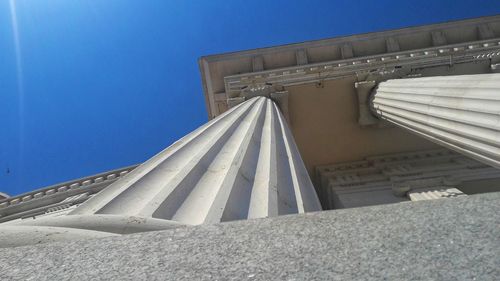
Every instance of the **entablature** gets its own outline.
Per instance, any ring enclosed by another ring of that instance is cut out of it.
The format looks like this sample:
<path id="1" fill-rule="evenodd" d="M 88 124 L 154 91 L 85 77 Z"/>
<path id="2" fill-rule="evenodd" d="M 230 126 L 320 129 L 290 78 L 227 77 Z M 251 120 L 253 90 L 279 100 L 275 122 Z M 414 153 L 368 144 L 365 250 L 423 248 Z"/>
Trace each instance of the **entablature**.
<path id="1" fill-rule="evenodd" d="M 482 61 L 496 61 L 500 56 L 500 37 L 495 39 L 479 41 L 429 48 L 364 57 L 353 59 L 344 60 L 290 67 L 276 70 L 258 72 L 228 76 L 224 77 L 226 94 L 230 97 L 239 94 L 242 89 L 255 85 L 266 84 L 277 84 L 281 86 L 289 86 L 298 85 L 306 83 L 319 83 L 326 80 L 331 80 L 353 75 L 361 76 L 373 73 L 391 73 L 401 68 L 405 69 L 409 72 L 414 69 L 439 66 Z"/>
<path id="2" fill-rule="evenodd" d="M 389 73 L 405 68 L 404 72 L 410 72 L 414 69 L 469 63 L 489 63 L 487 72 L 497 71 L 500 53 L 500 15 L 459 21 L 387 31 L 305 42 L 301 43 L 225 54 L 202 57 L 199 62 L 205 96 L 210 119 L 228 109 L 227 99 L 238 97 L 242 89 L 271 85 L 280 87 L 314 83 L 321 85 L 323 81 L 355 76 L 363 77 L 374 72 Z"/>

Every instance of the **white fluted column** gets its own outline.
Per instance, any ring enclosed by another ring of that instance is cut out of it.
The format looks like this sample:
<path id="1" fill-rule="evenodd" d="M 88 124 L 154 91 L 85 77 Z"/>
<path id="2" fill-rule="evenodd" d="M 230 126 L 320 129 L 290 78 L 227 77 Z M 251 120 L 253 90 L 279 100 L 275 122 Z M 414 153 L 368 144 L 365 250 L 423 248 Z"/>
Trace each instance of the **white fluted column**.
<path id="1" fill-rule="evenodd" d="M 241 104 L 194 131 L 155 156 L 71 212 L 68 216 L 105 215 L 129 216 L 167 220 L 193 225 L 198 224 L 282 215 L 320 210 L 321 208 L 316 194 L 287 125 L 277 107 L 271 100 L 263 97 L 257 97 Z"/>
<path id="2" fill-rule="evenodd" d="M 379 84 L 372 97 L 371 106 L 376 115 L 381 118 L 413 132 L 434 142 L 495 167 L 500 168 L 500 74 L 480 74 L 476 75 L 446 76 L 389 80 Z"/>

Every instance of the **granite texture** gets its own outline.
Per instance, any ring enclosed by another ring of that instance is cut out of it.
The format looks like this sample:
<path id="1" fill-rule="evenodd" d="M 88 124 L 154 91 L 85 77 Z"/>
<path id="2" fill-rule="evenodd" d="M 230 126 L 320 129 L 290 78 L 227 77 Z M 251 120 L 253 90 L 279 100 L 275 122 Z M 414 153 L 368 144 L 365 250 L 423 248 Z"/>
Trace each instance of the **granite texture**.
<path id="1" fill-rule="evenodd" d="M 3 249 L 0 258 L 0 272 L 3 280 L 156 280 L 389 280 L 498 280 L 500 273 L 500 192 L 459 198 L 414 202 L 286 216 L 268 219 L 261 219 L 192 227 L 122 236 L 83 240 L 66 243 L 52 243 Z"/>

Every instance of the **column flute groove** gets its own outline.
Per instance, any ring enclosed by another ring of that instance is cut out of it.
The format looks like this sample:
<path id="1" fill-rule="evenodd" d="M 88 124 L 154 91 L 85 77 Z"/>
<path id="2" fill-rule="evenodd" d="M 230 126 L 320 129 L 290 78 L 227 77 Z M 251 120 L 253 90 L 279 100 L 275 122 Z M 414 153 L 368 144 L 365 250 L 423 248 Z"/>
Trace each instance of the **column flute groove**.
<path id="1" fill-rule="evenodd" d="M 23 223 L 28 225 L 68 227 L 120 233 L 125 233 L 170 228 L 182 225 L 193 225 L 254 218 L 259 218 L 321 210 L 320 204 L 308 174 L 284 118 L 272 100 L 264 97 L 255 97 L 235 107 L 186 136 L 141 165 L 88 200 L 66 215 L 55 218 L 42 218 Z M 134 229 L 124 227 L 132 221 L 137 224 Z"/>
<path id="2" fill-rule="evenodd" d="M 479 74 L 475 75 L 445 76 L 388 80 L 379 84 L 372 95 L 371 102 L 372 110 L 379 118 L 411 131 L 434 142 L 495 167 L 500 168 L 500 74 Z"/>

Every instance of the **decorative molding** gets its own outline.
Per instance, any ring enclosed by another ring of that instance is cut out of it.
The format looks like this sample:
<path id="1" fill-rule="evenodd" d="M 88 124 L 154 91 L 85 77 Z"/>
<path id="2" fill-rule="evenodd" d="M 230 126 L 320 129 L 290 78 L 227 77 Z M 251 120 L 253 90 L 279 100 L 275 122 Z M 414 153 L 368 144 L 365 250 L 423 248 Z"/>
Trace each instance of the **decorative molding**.
<path id="1" fill-rule="evenodd" d="M 264 69 L 264 61 L 262 56 L 255 56 L 253 57 L 252 58 L 252 68 L 253 72 L 257 72 L 265 70 Z"/>
<path id="2" fill-rule="evenodd" d="M 496 169 L 452 151 L 444 149 L 417 152 L 382 155 L 372 157 L 368 157 L 363 160 L 332 165 L 318 166 L 316 170 L 318 189 L 324 208 L 330 209 L 402 202 L 408 201 L 407 194 L 412 191 L 418 192 L 423 188 L 432 188 L 436 189 L 449 188 L 455 188 L 464 182 L 488 179 L 500 179 L 500 173 Z"/>
<path id="3" fill-rule="evenodd" d="M 282 87 L 278 87 L 270 85 L 264 84 L 259 85 L 252 85 L 244 89 L 240 92 L 239 96 L 227 99 L 227 104 L 229 108 L 234 107 L 242 103 L 255 97 L 265 97 L 270 99 L 276 103 L 281 112 L 284 116 L 288 124 L 290 124 L 290 120 L 288 104 L 288 99 L 289 95 L 287 91 L 283 91 Z"/>
<path id="4" fill-rule="evenodd" d="M 428 188 L 411 190 L 407 195 L 410 200 L 413 201 L 431 200 L 447 198 L 454 198 L 462 196 L 466 196 L 466 194 L 456 188 L 443 187 L 441 188 Z"/>
<path id="5" fill-rule="evenodd" d="M 348 43 L 346 43 L 340 46 L 341 56 L 342 59 L 349 59 L 354 57 L 354 53 L 352 45 Z"/>
<path id="6" fill-rule="evenodd" d="M 308 60 L 307 51 L 306 49 L 300 49 L 296 51 L 296 61 L 297 65 L 306 65 L 308 64 Z"/>
<path id="7" fill-rule="evenodd" d="M 373 88 L 376 86 L 376 81 L 371 80 L 369 81 L 364 81 L 355 83 L 355 87 L 357 95 L 358 103 L 358 123 L 362 126 L 369 126 L 378 124 L 381 121 L 373 115 L 371 111 L 369 102 Z"/>
<path id="8" fill-rule="evenodd" d="M 72 196 L 87 193 L 91 194 L 96 193 L 137 167 L 137 165 L 130 166 L 83 178 L 54 185 L 36 190 L 16 196 L 4 199 L 0 201 L 0 222 L 18 218 L 20 214 L 24 214 L 33 210 L 44 210 L 59 203 Z"/>
<path id="9" fill-rule="evenodd" d="M 297 85 L 341 78 L 347 76 L 362 73 L 380 72 L 390 70 L 401 67 L 414 68 L 420 68 L 483 61 L 487 61 L 493 58 L 500 56 L 500 37 L 495 39 L 433 47 L 428 48 L 369 56 L 315 64 L 309 64 L 306 66 L 296 66 L 273 70 L 262 71 L 257 73 L 251 73 L 227 76 L 224 78 L 225 84 L 225 90 L 229 97 L 232 97 L 239 94 L 241 90 L 254 84 L 268 84 L 284 86 Z"/>
<path id="10" fill-rule="evenodd" d="M 431 37 L 433 46 L 438 46 L 447 45 L 447 41 L 446 37 L 442 31 L 438 30 L 439 31 L 432 31 L 431 33 Z"/>
<path id="11" fill-rule="evenodd" d="M 228 98 L 232 98 L 238 95 L 239 90 L 251 84 L 266 83 L 279 84 L 283 86 L 310 83 L 321 83 L 328 80 L 368 74 L 372 71 L 384 71 L 399 67 L 404 64 L 415 67 L 417 72 L 422 67 L 444 66 L 463 63 L 486 62 L 487 58 L 479 56 L 474 58 L 462 58 L 467 47 L 482 43 L 477 39 L 496 40 L 488 35 L 500 36 L 500 15 L 496 15 L 429 25 L 404 28 L 400 29 L 347 36 L 236 52 L 206 56 L 199 59 L 199 64 L 203 82 L 203 87 L 210 119 L 227 110 L 226 102 L 214 102 L 213 94 L 220 92 L 226 92 Z M 252 66 L 252 59 L 257 56 L 262 57 L 265 71 L 256 71 Z M 306 51 L 308 60 L 308 65 L 297 66 L 297 52 Z M 434 50 L 442 58 L 428 61 Z M 440 50 L 435 48 L 443 45 L 454 46 L 451 50 Z M 392 39 L 398 43 L 400 52 L 394 53 L 397 49 Z M 417 62 L 417 57 L 424 59 L 421 64 Z"/>
<path id="12" fill-rule="evenodd" d="M 397 38 L 391 37 L 390 37 L 386 39 L 386 52 L 388 53 L 399 52 L 400 50 L 400 46 L 398 41 Z"/>
<path id="13" fill-rule="evenodd" d="M 481 40 L 491 39 L 495 37 L 495 35 L 493 31 L 487 23 L 483 24 L 478 25 L 478 29 L 479 37 Z"/>

